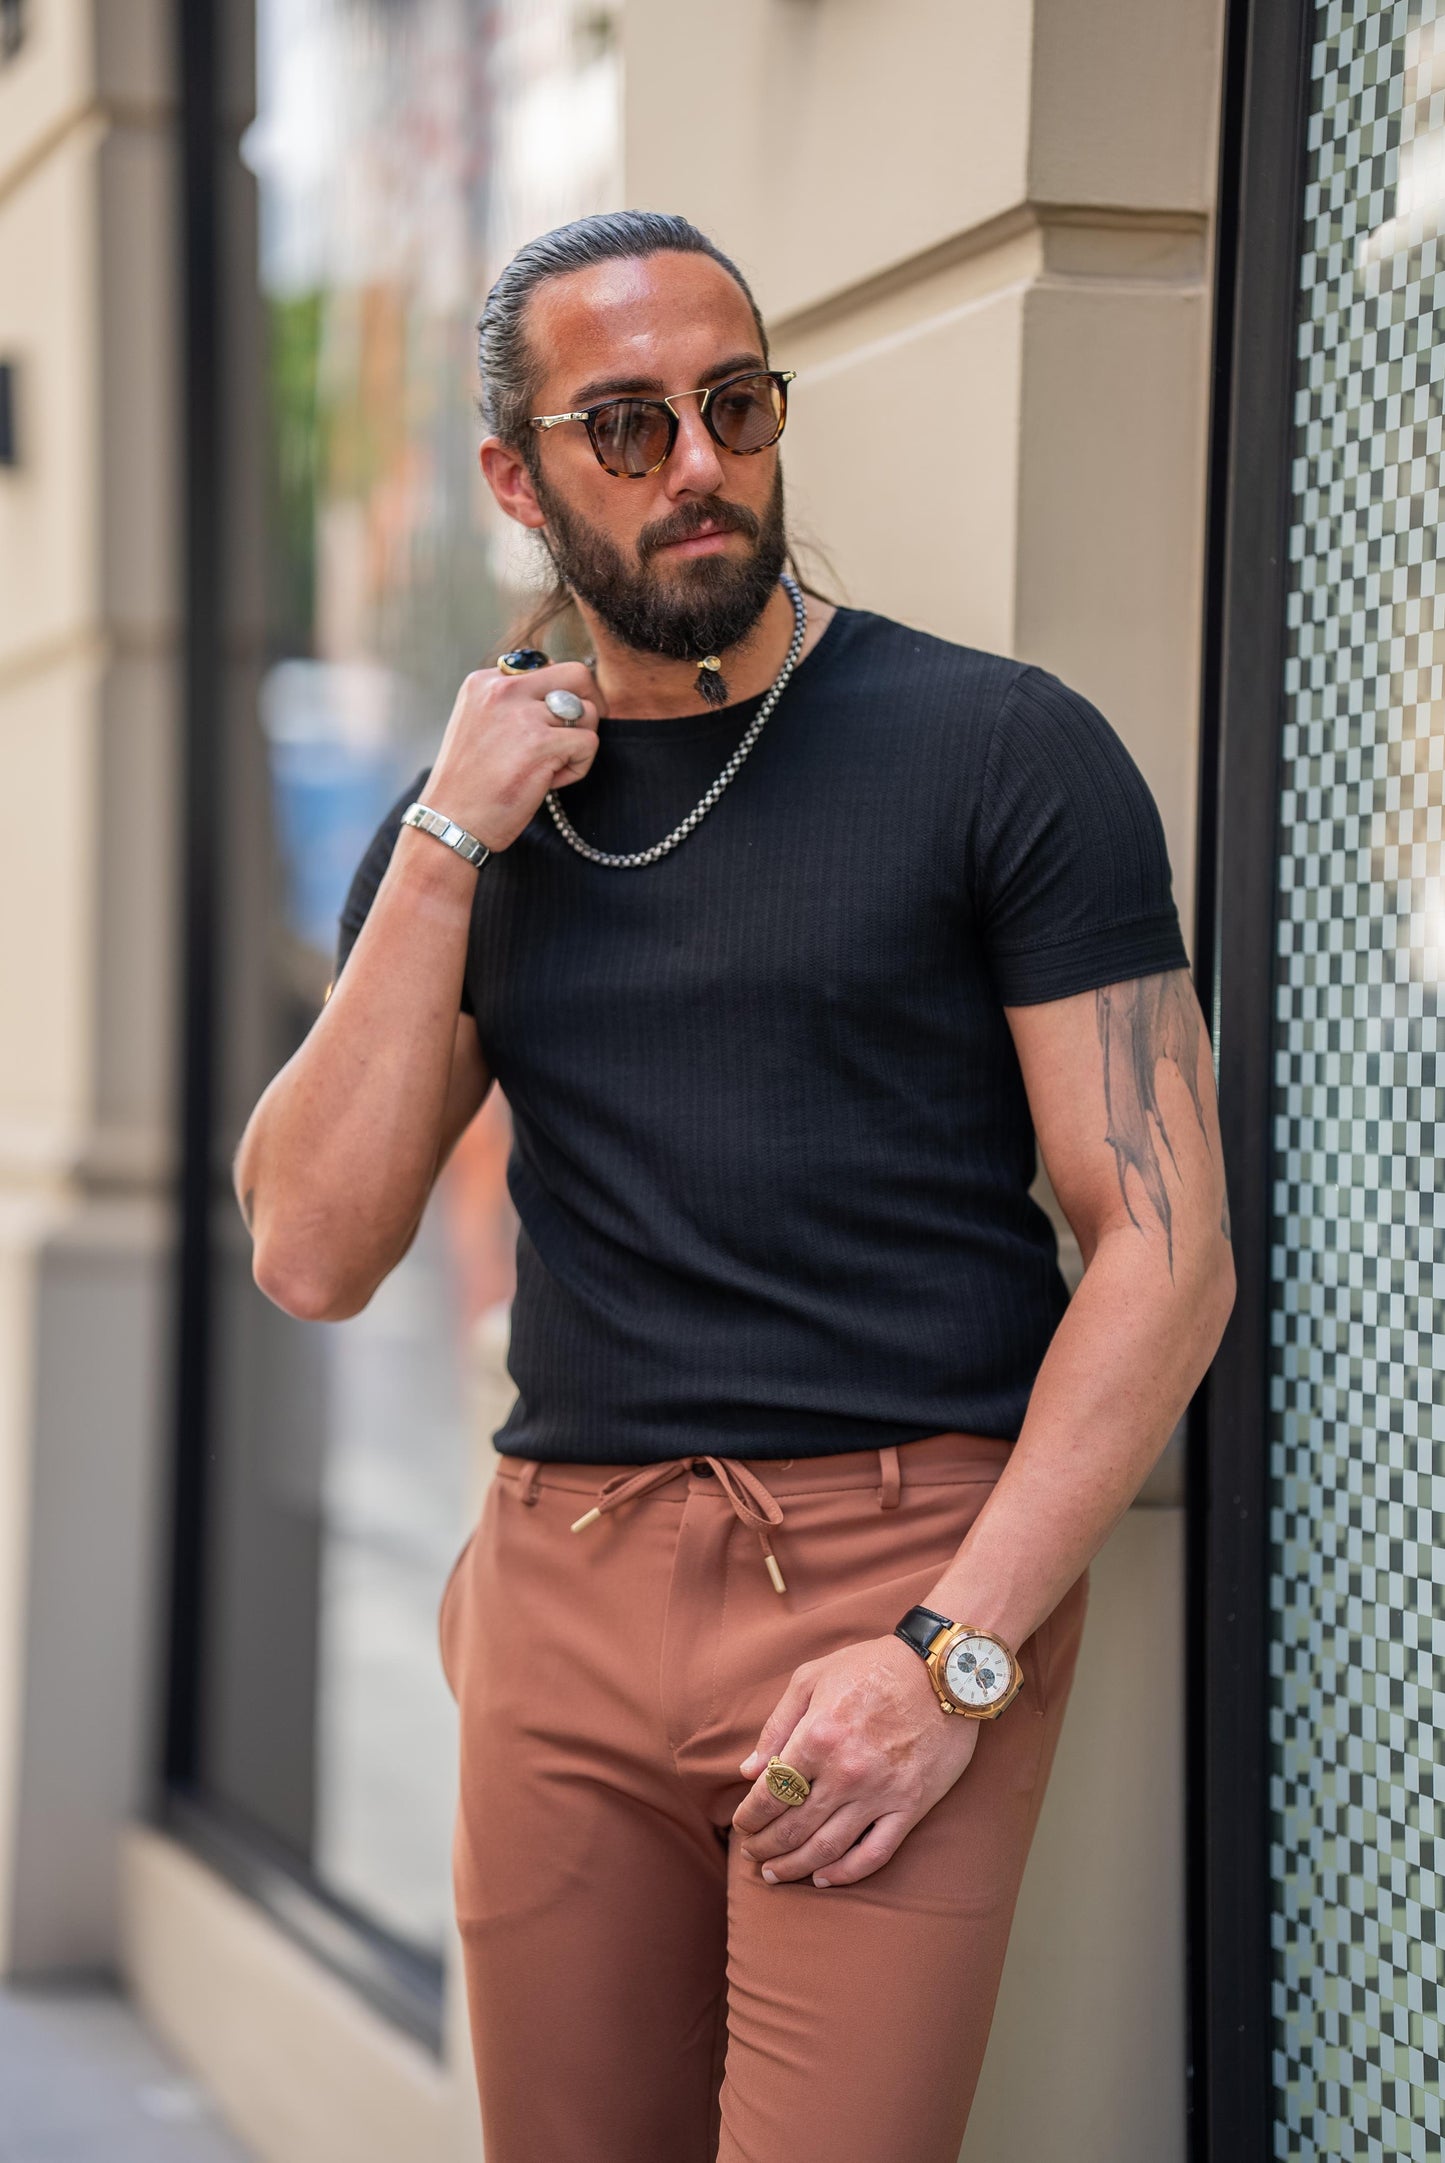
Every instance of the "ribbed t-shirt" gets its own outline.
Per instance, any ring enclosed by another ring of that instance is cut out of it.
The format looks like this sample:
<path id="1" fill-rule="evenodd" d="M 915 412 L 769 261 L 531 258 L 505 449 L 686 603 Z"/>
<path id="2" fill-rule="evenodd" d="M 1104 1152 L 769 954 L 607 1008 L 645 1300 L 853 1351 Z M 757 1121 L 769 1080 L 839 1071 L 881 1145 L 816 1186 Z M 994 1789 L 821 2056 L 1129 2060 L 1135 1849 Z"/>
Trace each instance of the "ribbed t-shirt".
<path id="1" fill-rule="evenodd" d="M 931 636 L 869 611 L 839 608 L 720 798 L 676 849 L 642 869 L 595 865 L 567 844 L 544 803 L 522 834 L 478 870 L 462 997 L 513 1117 L 508 1180 L 520 1223 L 508 1369 L 519 1395 L 493 1440 L 502 1453 L 548 1459 L 643 1463 L 697 1451 L 765 1459 L 873 1447 L 950 1429 L 1016 1439 L 1036 1373 L 1067 1302 L 1052 1224 L 1028 1193 L 1037 1166 L 1030 1110 L 1004 1010 L 1187 965 L 1158 808 L 1126 747 L 1096 706 L 1045 668 Z M 610 852 L 641 850 L 667 835 L 716 778 L 757 712 L 756 698 L 699 716 L 603 719 L 592 769 L 557 794 L 581 837 Z M 336 968 L 344 965 L 426 767 L 387 813 L 358 867 L 342 915 Z"/>

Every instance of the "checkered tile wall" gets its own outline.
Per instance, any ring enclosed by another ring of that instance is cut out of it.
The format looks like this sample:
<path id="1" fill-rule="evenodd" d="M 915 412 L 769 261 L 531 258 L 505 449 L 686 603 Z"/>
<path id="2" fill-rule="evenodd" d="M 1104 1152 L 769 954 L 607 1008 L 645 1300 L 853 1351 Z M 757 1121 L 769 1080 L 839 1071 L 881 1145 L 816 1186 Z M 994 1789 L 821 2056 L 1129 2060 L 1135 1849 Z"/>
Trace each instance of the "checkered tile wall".
<path id="1" fill-rule="evenodd" d="M 1274 1052 L 1271 1415 L 1271 1866 L 1273 1875 L 1275 2155 L 1295 2163 L 1437 2158 L 1442 2152 L 1442 1888 L 1445 1884 L 1445 1674 L 1445 1260 L 1434 1253 L 1445 1181 L 1435 1145 L 1445 948 L 1445 573 L 1440 562 L 1442 411 L 1445 406 L 1445 0 L 1322 0 L 1315 9 L 1298 300 Z"/>

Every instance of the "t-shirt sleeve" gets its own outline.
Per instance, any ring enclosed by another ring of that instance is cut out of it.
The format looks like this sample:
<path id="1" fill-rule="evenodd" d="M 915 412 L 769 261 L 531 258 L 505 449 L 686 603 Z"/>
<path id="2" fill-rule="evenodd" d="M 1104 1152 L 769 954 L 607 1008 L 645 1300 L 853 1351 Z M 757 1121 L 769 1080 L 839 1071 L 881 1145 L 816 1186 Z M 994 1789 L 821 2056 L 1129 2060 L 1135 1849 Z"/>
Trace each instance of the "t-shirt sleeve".
<path id="1" fill-rule="evenodd" d="M 340 914 L 333 983 L 340 974 L 363 925 L 389 863 L 401 826 L 402 815 L 410 803 L 422 794 L 431 769 L 426 766 L 386 811 L 356 868 Z M 463 1013 L 474 1013 L 469 989 L 464 979 L 460 1008 Z"/>
<path id="2" fill-rule="evenodd" d="M 986 752 L 975 830 L 973 905 L 996 984 L 1004 1005 L 1041 1003 L 1127 979 L 1190 966 L 1175 904 L 1163 824 L 1149 787 L 1116 731 L 1088 699 L 1036 664 L 1018 674 L 1001 705 Z"/>

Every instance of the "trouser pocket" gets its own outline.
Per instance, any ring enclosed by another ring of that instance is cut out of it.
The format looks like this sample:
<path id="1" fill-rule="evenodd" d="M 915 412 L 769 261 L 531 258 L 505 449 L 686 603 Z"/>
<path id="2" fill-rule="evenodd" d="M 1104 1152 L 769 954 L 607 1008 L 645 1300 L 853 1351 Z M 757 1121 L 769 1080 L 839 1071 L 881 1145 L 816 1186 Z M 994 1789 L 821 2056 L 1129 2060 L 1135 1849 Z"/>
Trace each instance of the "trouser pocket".
<path id="1" fill-rule="evenodd" d="M 451 1601 L 459 1582 L 461 1571 L 475 1540 L 477 1529 L 475 1525 L 467 1536 L 448 1573 L 436 1610 L 438 1647 L 441 1667 L 449 1692 L 456 1702 L 457 1692 L 452 1666 L 449 1659 L 448 1622 Z"/>

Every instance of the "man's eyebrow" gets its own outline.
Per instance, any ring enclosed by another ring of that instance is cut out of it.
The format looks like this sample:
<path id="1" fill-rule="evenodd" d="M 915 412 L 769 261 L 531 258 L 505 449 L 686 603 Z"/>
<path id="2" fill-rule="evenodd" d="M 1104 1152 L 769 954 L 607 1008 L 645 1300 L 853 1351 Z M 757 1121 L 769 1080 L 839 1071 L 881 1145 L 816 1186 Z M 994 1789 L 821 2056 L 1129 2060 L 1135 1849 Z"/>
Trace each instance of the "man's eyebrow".
<path id="1" fill-rule="evenodd" d="M 581 386 L 572 398 L 572 407 L 576 408 L 612 396 L 646 395 L 659 396 L 667 389 L 660 378 L 644 376 L 618 376 L 595 379 Z M 706 370 L 697 384 L 678 387 L 684 389 L 705 388 L 712 383 L 748 370 L 763 371 L 767 363 L 754 351 L 732 356 Z"/>

